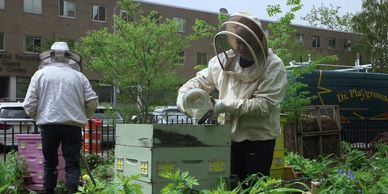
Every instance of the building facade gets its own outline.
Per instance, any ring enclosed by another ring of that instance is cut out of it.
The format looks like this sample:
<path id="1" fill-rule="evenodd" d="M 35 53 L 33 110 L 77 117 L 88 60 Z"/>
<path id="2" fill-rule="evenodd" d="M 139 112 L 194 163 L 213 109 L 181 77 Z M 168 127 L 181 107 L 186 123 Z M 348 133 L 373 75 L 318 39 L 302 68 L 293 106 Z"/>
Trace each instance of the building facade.
<path id="1" fill-rule="evenodd" d="M 54 39 L 62 39 L 73 43 L 86 35 L 88 31 L 104 28 L 113 29 L 113 13 L 120 14 L 120 10 L 116 7 L 116 0 L 0 0 L 0 97 L 0 101 L 11 100 L 20 100 L 24 97 L 31 77 L 38 67 L 37 57 L 40 52 L 49 47 L 48 42 Z M 360 40 L 360 36 L 356 34 L 295 25 L 297 32 L 291 35 L 307 48 L 316 49 L 320 52 L 339 55 L 339 64 L 353 65 L 356 56 L 351 51 L 351 46 Z M 146 14 L 153 10 L 158 12 L 160 18 L 171 18 L 181 23 L 180 34 L 190 33 L 196 19 L 202 19 L 214 26 L 218 25 L 218 13 L 172 6 L 141 1 L 140 7 Z M 205 64 L 214 54 L 212 43 L 212 38 L 204 38 L 192 43 L 190 47 L 179 53 L 183 57 L 182 64 L 177 70 L 177 75 L 185 79 L 189 79 L 195 75 L 194 65 Z M 110 102 L 113 91 L 111 87 L 93 84 L 102 101 Z M 85 75 L 95 84 L 100 79 L 96 73 L 84 68 Z M 270 21 L 261 21 L 265 30 Z"/>

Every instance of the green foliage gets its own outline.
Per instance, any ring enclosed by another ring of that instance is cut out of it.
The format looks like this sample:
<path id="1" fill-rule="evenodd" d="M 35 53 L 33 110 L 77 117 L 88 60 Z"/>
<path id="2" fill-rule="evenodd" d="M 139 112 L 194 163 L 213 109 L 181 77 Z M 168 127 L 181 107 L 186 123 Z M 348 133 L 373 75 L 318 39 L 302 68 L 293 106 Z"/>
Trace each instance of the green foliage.
<path id="1" fill-rule="evenodd" d="M 121 91 L 119 95 L 125 95 L 125 98 L 134 99 L 144 117 L 151 106 L 157 105 L 157 101 L 153 101 L 152 95 L 154 91 L 166 88 L 173 88 L 177 89 L 178 78 L 176 76 L 176 67 L 173 63 L 173 59 L 185 48 L 189 46 L 192 41 L 211 35 L 211 27 L 205 22 L 201 20 L 197 20 L 191 31 L 183 36 L 179 31 L 180 24 L 172 19 L 164 18 L 160 18 L 156 12 L 151 12 L 146 15 L 142 14 L 137 2 L 130 0 L 118 0 L 118 6 L 129 14 L 128 17 L 114 16 L 114 32 L 110 32 L 106 29 L 103 29 L 89 32 L 76 46 L 77 50 L 83 57 L 85 64 L 101 76 L 105 82 L 117 87 Z"/>
<path id="2" fill-rule="evenodd" d="M 103 194 L 142 194 L 141 187 L 140 185 L 131 183 L 131 182 L 139 177 L 135 176 L 128 177 L 124 176 L 119 176 L 117 180 L 113 181 L 105 181 L 103 182 L 97 179 L 96 180 L 96 185 L 93 185 L 89 177 L 82 177 L 87 180 L 86 181 L 85 185 L 81 187 L 81 185 L 78 189 L 78 194 L 96 194 L 94 193 Z"/>
<path id="3" fill-rule="evenodd" d="M 343 165 L 345 165 L 347 169 L 355 170 L 359 170 L 366 166 L 368 166 L 369 162 L 367 157 L 365 153 L 362 151 L 354 149 L 351 149 L 350 151 L 345 154 L 346 159 L 345 157 L 346 163 Z"/>
<path id="4" fill-rule="evenodd" d="M 198 185 L 198 180 L 194 177 L 188 175 L 190 174 L 186 171 L 182 172 L 178 169 L 177 171 L 173 172 L 165 171 L 167 172 L 160 173 L 162 177 L 170 180 L 171 182 L 166 185 L 161 191 L 161 194 L 183 194 L 183 193 L 187 188 L 192 189 L 194 185 Z"/>
<path id="5" fill-rule="evenodd" d="M 324 194 L 329 193 L 338 193 L 340 194 L 355 193 L 358 189 L 357 183 L 354 180 L 355 178 L 351 170 L 345 171 L 339 170 L 337 174 L 333 174 L 328 177 L 323 181 L 322 180 L 320 193 Z"/>
<path id="6" fill-rule="evenodd" d="M 368 192 L 372 194 L 375 193 L 388 193 L 388 175 L 386 175 L 382 177 L 374 184 L 373 184 L 372 188 L 369 189 L 365 188 L 363 189 L 365 190 L 369 190 Z"/>
<path id="7" fill-rule="evenodd" d="M 282 184 L 282 180 L 260 175 L 253 174 L 243 181 L 241 183 L 238 187 L 233 190 L 233 193 L 244 194 L 254 194 L 281 193 L 290 193 L 294 192 L 303 193 L 303 190 L 299 189 L 295 189 L 295 185 L 298 185 L 305 188 L 307 191 L 308 187 L 304 184 L 299 182 L 297 182 L 290 184 Z M 243 187 L 244 184 L 247 187 Z"/>
<path id="8" fill-rule="evenodd" d="M 301 18 L 306 21 L 310 24 L 310 25 L 321 28 L 325 28 L 334 30 L 347 31 L 352 31 L 351 24 L 351 20 L 353 16 L 353 15 L 347 12 L 343 15 L 342 16 L 338 13 L 340 8 L 342 7 L 338 6 L 333 6 L 331 3 L 329 8 L 322 3 L 320 7 L 315 7 L 313 4 L 313 7 L 311 11 L 305 16 Z"/>
<path id="9" fill-rule="evenodd" d="M 292 153 L 288 153 L 285 157 L 285 164 L 289 166 L 293 166 L 295 170 L 301 172 L 304 176 L 305 177 L 313 179 L 319 179 L 322 177 L 328 176 L 332 171 L 331 166 L 336 163 L 333 159 L 330 158 L 330 156 L 323 157 L 321 156 L 317 159 L 312 159 L 314 160 L 307 159 L 302 156 L 298 154 L 294 153 L 290 152 Z"/>
<path id="10" fill-rule="evenodd" d="M 27 193 L 27 192 L 24 188 L 23 176 L 27 175 L 28 174 L 28 170 L 27 161 L 23 158 L 19 158 L 17 153 L 16 151 L 12 151 L 8 153 L 7 154 L 7 161 L 3 164 L 2 162 L 0 165 L 0 193 L 11 194 Z"/>
<path id="11" fill-rule="evenodd" d="M 364 44 L 359 47 L 365 48 L 370 61 L 373 65 L 374 71 L 381 72 L 388 72 L 388 66 L 387 68 L 388 60 L 388 40 L 387 35 L 388 27 L 386 23 L 388 16 L 388 1 L 368 0 L 363 0 L 362 9 L 359 13 L 354 16 L 352 20 L 354 30 L 362 34 L 363 39 L 362 44 Z"/>
<path id="12" fill-rule="evenodd" d="M 103 160 L 104 161 L 102 157 L 99 154 L 94 153 L 86 155 L 85 159 L 86 159 L 87 164 L 90 169 L 91 170 L 95 169 L 99 165 L 103 164 Z"/>

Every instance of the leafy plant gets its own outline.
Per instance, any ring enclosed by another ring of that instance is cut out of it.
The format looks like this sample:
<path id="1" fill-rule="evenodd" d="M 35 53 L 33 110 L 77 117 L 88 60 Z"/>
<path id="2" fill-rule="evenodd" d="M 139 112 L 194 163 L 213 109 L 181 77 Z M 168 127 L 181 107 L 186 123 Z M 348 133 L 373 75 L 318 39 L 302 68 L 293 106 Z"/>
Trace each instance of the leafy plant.
<path id="1" fill-rule="evenodd" d="M 302 156 L 298 154 L 294 153 L 290 152 L 292 153 L 288 153 L 285 157 L 285 164 L 294 167 L 294 169 L 302 173 L 305 177 L 313 179 L 320 179 L 320 178 L 328 176 L 328 174 L 332 173 L 332 169 L 330 168 L 335 162 L 334 160 L 330 158 L 330 156 L 323 157 L 321 156 L 316 159 L 311 160 L 307 159 Z"/>
<path id="2" fill-rule="evenodd" d="M 355 170 L 359 170 L 363 168 L 368 166 L 369 162 L 365 153 L 362 151 L 354 149 L 352 149 L 347 153 L 345 155 L 346 162 L 344 164 L 348 169 Z"/>
<path id="3" fill-rule="evenodd" d="M 105 164 L 103 165 L 98 165 L 92 172 L 92 173 L 96 179 L 97 178 L 101 180 L 108 181 L 112 181 L 114 177 L 115 173 L 114 175 L 115 169 L 114 171 L 114 166 L 109 164 Z"/>
<path id="4" fill-rule="evenodd" d="M 93 194 L 97 193 L 102 194 L 142 194 L 141 187 L 139 184 L 130 183 L 134 180 L 138 178 L 138 176 L 129 176 L 131 177 L 123 176 L 118 176 L 118 179 L 114 181 L 101 181 L 97 179 L 96 180 L 96 185 L 92 184 L 91 180 L 90 179 L 87 175 L 84 175 L 83 178 L 85 182 L 84 186 L 80 186 L 78 189 L 78 194 Z"/>
<path id="5" fill-rule="evenodd" d="M 198 180 L 194 177 L 188 175 L 190 174 L 186 171 L 182 172 L 178 169 L 177 171 L 173 172 L 167 171 L 160 174 L 163 178 L 169 179 L 171 182 L 166 185 L 161 191 L 161 194 L 183 194 L 183 192 L 188 188 L 193 190 L 193 186 L 198 185 Z"/>
<path id="6" fill-rule="evenodd" d="M 297 182 L 290 184 L 282 184 L 282 180 L 264 176 L 254 174 L 250 176 L 242 182 L 241 183 L 238 187 L 234 189 L 234 193 L 245 194 L 251 194 L 284 193 L 290 193 L 294 192 L 303 193 L 304 191 L 300 189 L 296 189 L 295 185 L 298 185 L 308 190 L 308 186 L 303 183 L 299 182 Z"/>
<path id="7" fill-rule="evenodd" d="M 321 182 L 321 188 L 320 193 L 324 194 L 329 193 L 339 193 L 343 194 L 352 193 L 357 193 L 358 189 L 359 189 L 358 185 L 355 180 L 355 178 L 352 172 L 353 171 L 347 170 L 349 171 L 338 169 L 337 174 L 333 174 L 329 176 Z"/>
<path id="8" fill-rule="evenodd" d="M 26 190 L 24 188 L 23 176 L 27 174 L 28 172 L 26 165 L 27 165 L 26 160 L 18 157 L 18 155 L 16 151 L 12 150 L 11 152 L 7 153 L 7 160 L 4 165 L 3 163 L 0 167 L 0 175 L 4 174 L 0 180 L 1 185 L 0 188 L 0 193 L 10 194 L 13 193 L 17 194 L 22 193 L 26 193 Z"/>
<path id="9" fill-rule="evenodd" d="M 86 155 L 86 161 L 90 169 L 91 170 L 95 169 L 99 165 L 103 164 L 103 158 L 99 155 L 95 153 L 90 154 Z"/>

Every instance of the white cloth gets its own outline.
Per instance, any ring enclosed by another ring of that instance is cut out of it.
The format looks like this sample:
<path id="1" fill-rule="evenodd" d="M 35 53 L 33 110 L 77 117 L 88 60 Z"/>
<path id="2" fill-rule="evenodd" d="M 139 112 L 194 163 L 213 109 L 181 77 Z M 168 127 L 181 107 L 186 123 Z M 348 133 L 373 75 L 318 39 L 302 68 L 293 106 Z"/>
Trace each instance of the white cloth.
<path id="1" fill-rule="evenodd" d="M 233 70 L 233 74 L 228 71 L 223 71 L 216 56 L 210 60 L 207 68 L 197 73 L 196 77 L 191 79 L 180 88 L 178 92 L 178 98 L 182 96 L 191 88 L 200 88 L 209 93 L 216 89 L 219 91 L 219 101 L 217 104 L 217 112 L 229 113 L 224 118 L 225 124 L 230 124 L 232 128 L 232 140 L 239 142 L 246 140 L 256 141 L 257 140 L 266 140 L 275 139 L 280 133 L 280 104 L 284 98 L 287 81 L 287 74 L 282 61 L 269 49 L 269 55 L 265 63 L 265 67 L 261 67 L 259 71 L 255 65 L 245 68 L 240 67 L 239 62 L 239 56 L 229 65 L 228 69 Z M 236 55 L 232 50 L 227 52 L 230 58 Z M 241 79 L 245 76 L 249 78 L 256 78 L 252 80 Z M 220 55 L 221 60 L 226 60 L 225 55 Z"/>
<path id="2" fill-rule="evenodd" d="M 93 90 L 87 78 L 82 73 L 71 68 L 64 64 L 57 63 L 43 68 L 37 71 L 32 77 L 24 102 L 23 101 L 24 108 L 29 115 L 36 115 L 36 125 L 49 124 L 64 124 L 83 127 L 87 121 L 87 117 L 86 112 L 90 112 L 91 109 L 95 110 L 97 103 L 91 107 L 85 107 L 87 102 L 93 101 L 97 102 L 98 98 L 96 94 Z"/>

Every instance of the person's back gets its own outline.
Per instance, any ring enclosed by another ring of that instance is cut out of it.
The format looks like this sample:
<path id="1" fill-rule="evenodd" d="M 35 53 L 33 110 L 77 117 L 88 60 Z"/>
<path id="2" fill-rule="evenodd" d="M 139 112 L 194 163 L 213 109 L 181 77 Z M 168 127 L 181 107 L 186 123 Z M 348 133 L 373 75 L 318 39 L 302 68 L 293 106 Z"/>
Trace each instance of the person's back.
<path id="1" fill-rule="evenodd" d="M 86 96 L 84 94 L 84 88 L 87 85 L 88 81 L 83 74 L 69 67 L 61 65 L 52 65 L 39 70 L 36 75 L 38 80 L 38 95 L 40 98 L 39 105 L 39 109 L 36 120 L 37 121 L 37 125 L 53 123 L 59 123 L 78 126 L 82 127 L 87 119 L 84 107 L 85 107 L 84 100 Z"/>

